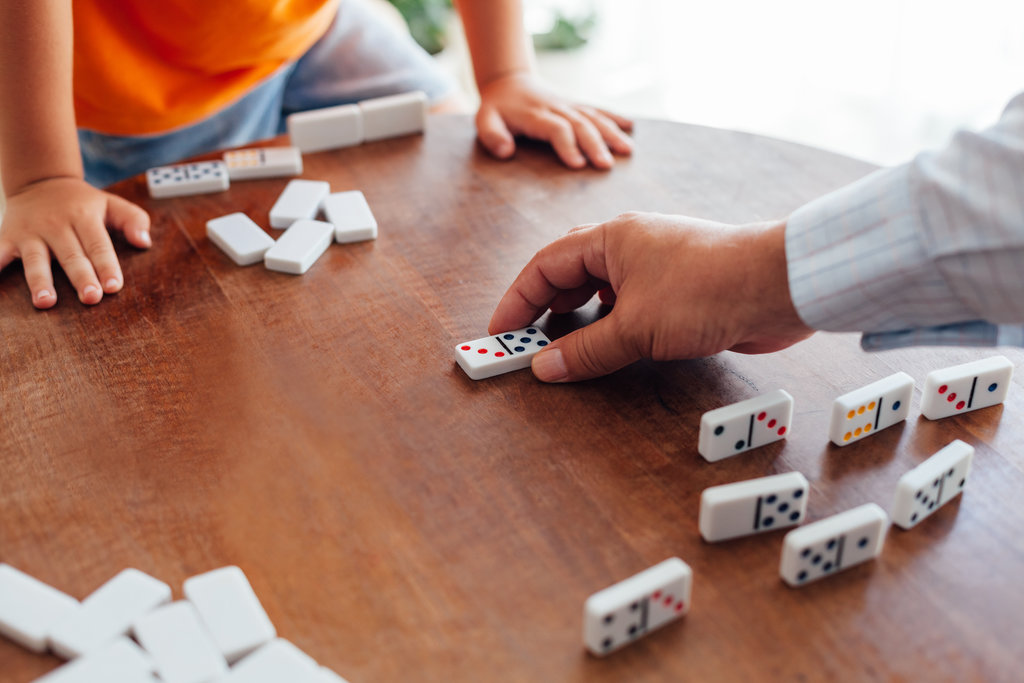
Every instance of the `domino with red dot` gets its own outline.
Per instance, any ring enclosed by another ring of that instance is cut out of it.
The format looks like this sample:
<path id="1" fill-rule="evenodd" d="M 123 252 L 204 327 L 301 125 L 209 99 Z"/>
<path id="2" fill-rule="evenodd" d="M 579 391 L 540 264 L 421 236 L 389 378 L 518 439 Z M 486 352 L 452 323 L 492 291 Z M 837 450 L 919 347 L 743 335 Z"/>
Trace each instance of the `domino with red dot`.
<path id="1" fill-rule="evenodd" d="M 529 367 L 535 354 L 548 345 L 550 341 L 538 327 L 529 327 L 517 330 L 458 344 L 455 349 L 456 361 L 471 379 L 478 380 Z"/>
<path id="2" fill-rule="evenodd" d="M 714 462 L 785 438 L 790 427 L 793 410 L 793 397 L 782 389 L 710 411 L 702 415 L 698 440 L 698 451 L 708 462 Z"/>
<path id="3" fill-rule="evenodd" d="M 933 371 L 927 375 L 922 395 L 921 408 L 922 414 L 931 421 L 999 404 L 1005 401 L 1013 372 L 1013 363 L 1003 355 Z"/>

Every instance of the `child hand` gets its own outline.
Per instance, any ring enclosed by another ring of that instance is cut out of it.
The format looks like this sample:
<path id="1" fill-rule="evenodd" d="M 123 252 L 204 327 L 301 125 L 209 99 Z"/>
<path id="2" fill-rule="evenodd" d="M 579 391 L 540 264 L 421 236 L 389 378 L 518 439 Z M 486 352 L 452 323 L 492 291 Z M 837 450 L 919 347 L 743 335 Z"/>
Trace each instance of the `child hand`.
<path id="1" fill-rule="evenodd" d="M 583 168 L 589 162 L 597 168 L 606 169 L 615 164 L 611 153 L 629 156 L 634 145 L 625 131 L 632 130 L 632 122 L 622 117 L 595 108 L 568 103 L 543 89 L 531 76 L 519 72 L 494 79 L 480 88 L 481 103 L 476 119 L 479 139 L 485 148 L 498 158 L 505 159 L 513 155 L 515 150 L 514 135 L 522 135 L 549 142 L 561 160 L 571 168 Z"/>
<path id="2" fill-rule="evenodd" d="M 34 183 L 10 195 L 0 228 L 0 271 L 18 257 L 22 260 L 26 279 L 36 308 L 48 309 L 57 303 L 51 268 L 51 252 L 64 270 L 83 304 L 97 304 L 105 293 L 115 293 L 123 287 L 123 276 L 107 228 L 111 227 L 122 231 L 129 242 L 139 248 L 151 247 L 149 216 L 142 208 L 122 198 L 97 189 L 78 178 L 60 177 Z"/>
<path id="3" fill-rule="evenodd" d="M 539 251 L 522 271 L 501 300 L 488 326 L 491 334 L 528 326 L 549 308 L 556 313 L 568 312 L 586 303 L 596 293 L 614 308 L 607 316 L 551 343 L 533 358 L 532 369 L 540 380 L 552 382 L 576 381 L 607 374 L 642 358 L 661 360 L 705 357 L 726 350 L 748 353 L 766 353 L 786 348 L 814 332 L 801 321 L 790 299 L 785 251 L 785 222 L 731 226 L 677 216 L 631 213 L 602 224 L 579 227 Z"/>

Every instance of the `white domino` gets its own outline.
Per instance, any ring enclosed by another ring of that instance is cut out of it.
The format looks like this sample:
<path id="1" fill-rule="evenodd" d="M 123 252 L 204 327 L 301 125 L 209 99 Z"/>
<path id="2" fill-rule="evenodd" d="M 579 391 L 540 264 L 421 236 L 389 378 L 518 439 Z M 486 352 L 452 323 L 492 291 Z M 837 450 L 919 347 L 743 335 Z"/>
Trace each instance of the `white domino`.
<path id="1" fill-rule="evenodd" d="M 921 411 L 926 418 L 934 420 L 999 404 L 1006 398 L 1013 372 L 1013 363 L 1003 355 L 933 371 L 927 375 L 922 396 Z"/>
<path id="2" fill-rule="evenodd" d="M 57 668 L 40 678 L 36 679 L 36 683 L 158 683 L 153 674 L 154 664 L 153 659 L 125 635 L 108 643 L 104 646 Z"/>
<path id="3" fill-rule="evenodd" d="M 207 683 L 227 672 L 228 666 L 208 631 L 203 625 L 196 609 L 190 602 L 178 601 L 159 608 L 143 616 L 134 625 L 135 638 L 152 657 L 161 680 L 167 683 Z"/>
<path id="4" fill-rule="evenodd" d="M 844 446 L 905 420 L 908 414 L 914 385 L 913 378 L 903 372 L 898 372 L 887 377 L 836 398 L 833 404 L 829 430 L 829 435 L 832 442 L 838 446 Z"/>
<path id="5" fill-rule="evenodd" d="M 235 566 L 228 566 L 189 578 L 184 583 L 184 595 L 195 607 L 221 653 L 230 664 L 276 637 L 276 631 L 242 570 Z"/>
<path id="6" fill-rule="evenodd" d="M 364 140 L 363 115 L 359 105 L 349 104 L 290 114 L 285 120 L 291 144 L 306 153 L 359 145 Z"/>
<path id="7" fill-rule="evenodd" d="M 427 95 L 420 91 L 414 91 L 395 95 L 361 101 L 358 106 L 362 113 L 363 138 L 366 142 L 422 132 L 425 127 L 427 108 Z"/>
<path id="8" fill-rule="evenodd" d="M 313 219 L 317 214 L 323 200 L 330 192 L 329 182 L 323 181 L 317 181 L 297 179 L 290 181 L 271 209 L 269 214 L 271 227 L 279 229 L 286 228 L 296 221 L 302 219 Z"/>
<path id="9" fill-rule="evenodd" d="M 702 537 L 710 543 L 797 525 L 803 520 L 806 512 L 809 485 L 807 480 L 799 471 L 775 475 L 707 488 L 701 494 L 698 526 Z"/>
<path id="10" fill-rule="evenodd" d="M 708 462 L 714 462 L 785 438 L 792 420 L 793 397 L 783 390 L 776 390 L 757 397 L 706 412 L 701 419 L 697 450 Z"/>
<path id="11" fill-rule="evenodd" d="M 225 678 L 220 679 L 219 683 L 323 683 L 324 675 L 320 666 L 310 657 L 286 640 L 277 638 L 262 646 L 236 663 Z"/>
<path id="12" fill-rule="evenodd" d="M 263 260 L 265 252 L 274 244 L 274 240 L 244 213 L 239 212 L 209 220 L 206 224 L 207 238 L 220 249 L 239 266 L 247 266 Z"/>
<path id="13" fill-rule="evenodd" d="M 318 683 L 348 683 L 348 681 L 332 670 L 326 667 L 321 667 L 318 678 L 317 679 Z"/>
<path id="14" fill-rule="evenodd" d="M 839 571 L 871 560 L 879 555 L 883 546 L 889 523 L 888 517 L 883 509 L 873 503 L 869 503 L 790 531 L 784 538 L 780 564 L 780 574 L 783 580 L 792 587 L 797 587 L 834 574 Z"/>
<path id="15" fill-rule="evenodd" d="M 292 224 L 264 254 L 265 265 L 267 269 L 290 274 L 304 274 L 326 250 L 333 240 L 335 228 L 330 224 L 322 221 L 303 219 Z"/>
<path id="16" fill-rule="evenodd" d="M 673 557 L 592 595 L 585 601 L 583 617 L 583 641 L 588 650 L 597 656 L 604 656 L 630 643 L 656 629 L 684 616 L 689 610 L 692 585 L 692 569 L 680 559 Z"/>
<path id="17" fill-rule="evenodd" d="M 79 605 L 77 600 L 7 564 L 0 563 L 0 633 L 33 652 L 44 652 L 47 647 L 47 634 L 53 625 L 70 615 Z"/>
<path id="18" fill-rule="evenodd" d="M 963 490 L 970 472 L 974 448 L 961 440 L 955 440 L 923 462 L 903 475 L 898 482 L 892 511 L 893 523 L 905 529 L 910 529 L 955 497 Z"/>
<path id="19" fill-rule="evenodd" d="M 91 594 L 66 618 L 55 624 L 50 634 L 50 644 L 54 652 L 65 658 L 77 657 L 95 649 L 120 636 L 128 633 L 135 621 L 156 607 L 170 600 L 171 591 L 168 585 L 136 569 L 125 569 Z"/>
<path id="20" fill-rule="evenodd" d="M 229 189 L 229 178 L 227 169 L 223 161 L 208 161 L 152 168 L 146 172 L 147 185 L 152 198 L 167 198 L 190 195 L 195 195 L 223 191 Z"/>
<path id="21" fill-rule="evenodd" d="M 296 147 L 267 147 L 229 151 L 224 153 L 223 157 L 230 181 L 294 176 L 302 173 L 303 167 L 301 151 Z"/>
<path id="22" fill-rule="evenodd" d="M 455 351 L 457 363 L 471 379 L 478 380 L 529 367 L 533 356 L 550 342 L 541 330 L 535 326 L 462 343 L 456 346 Z"/>
<path id="23" fill-rule="evenodd" d="M 346 243 L 376 239 L 378 232 L 377 223 L 361 190 L 329 194 L 323 201 L 323 210 L 327 220 L 335 226 L 335 240 L 339 243 Z"/>

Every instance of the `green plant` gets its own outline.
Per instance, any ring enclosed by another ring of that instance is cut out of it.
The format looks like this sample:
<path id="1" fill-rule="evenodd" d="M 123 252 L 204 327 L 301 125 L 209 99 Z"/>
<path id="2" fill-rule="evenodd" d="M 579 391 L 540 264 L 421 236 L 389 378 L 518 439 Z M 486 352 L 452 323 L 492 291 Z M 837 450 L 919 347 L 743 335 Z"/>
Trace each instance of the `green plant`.
<path id="1" fill-rule="evenodd" d="M 406 20 L 413 38 L 430 54 L 436 54 L 444 48 L 447 42 L 447 30 L 451 13 L 453 9 L 451 0 L 390 0 Z"/>

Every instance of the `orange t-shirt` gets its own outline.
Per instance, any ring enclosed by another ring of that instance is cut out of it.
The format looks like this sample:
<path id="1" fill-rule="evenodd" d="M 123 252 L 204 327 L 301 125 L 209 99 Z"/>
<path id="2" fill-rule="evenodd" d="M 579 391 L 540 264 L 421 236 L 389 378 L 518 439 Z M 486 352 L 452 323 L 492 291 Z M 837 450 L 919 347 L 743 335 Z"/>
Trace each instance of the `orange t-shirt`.
<path id="1" fill-rule="evenodd" d="M 74 100 L 78 126 L 113 135 L 139 135 L 160 133 L 196 122 L 238 99 L 284 64 L 300 57 L 326 32 L 335 15 L 339 0 L 88 0 L 72 3 L 74 26 Z"/>

